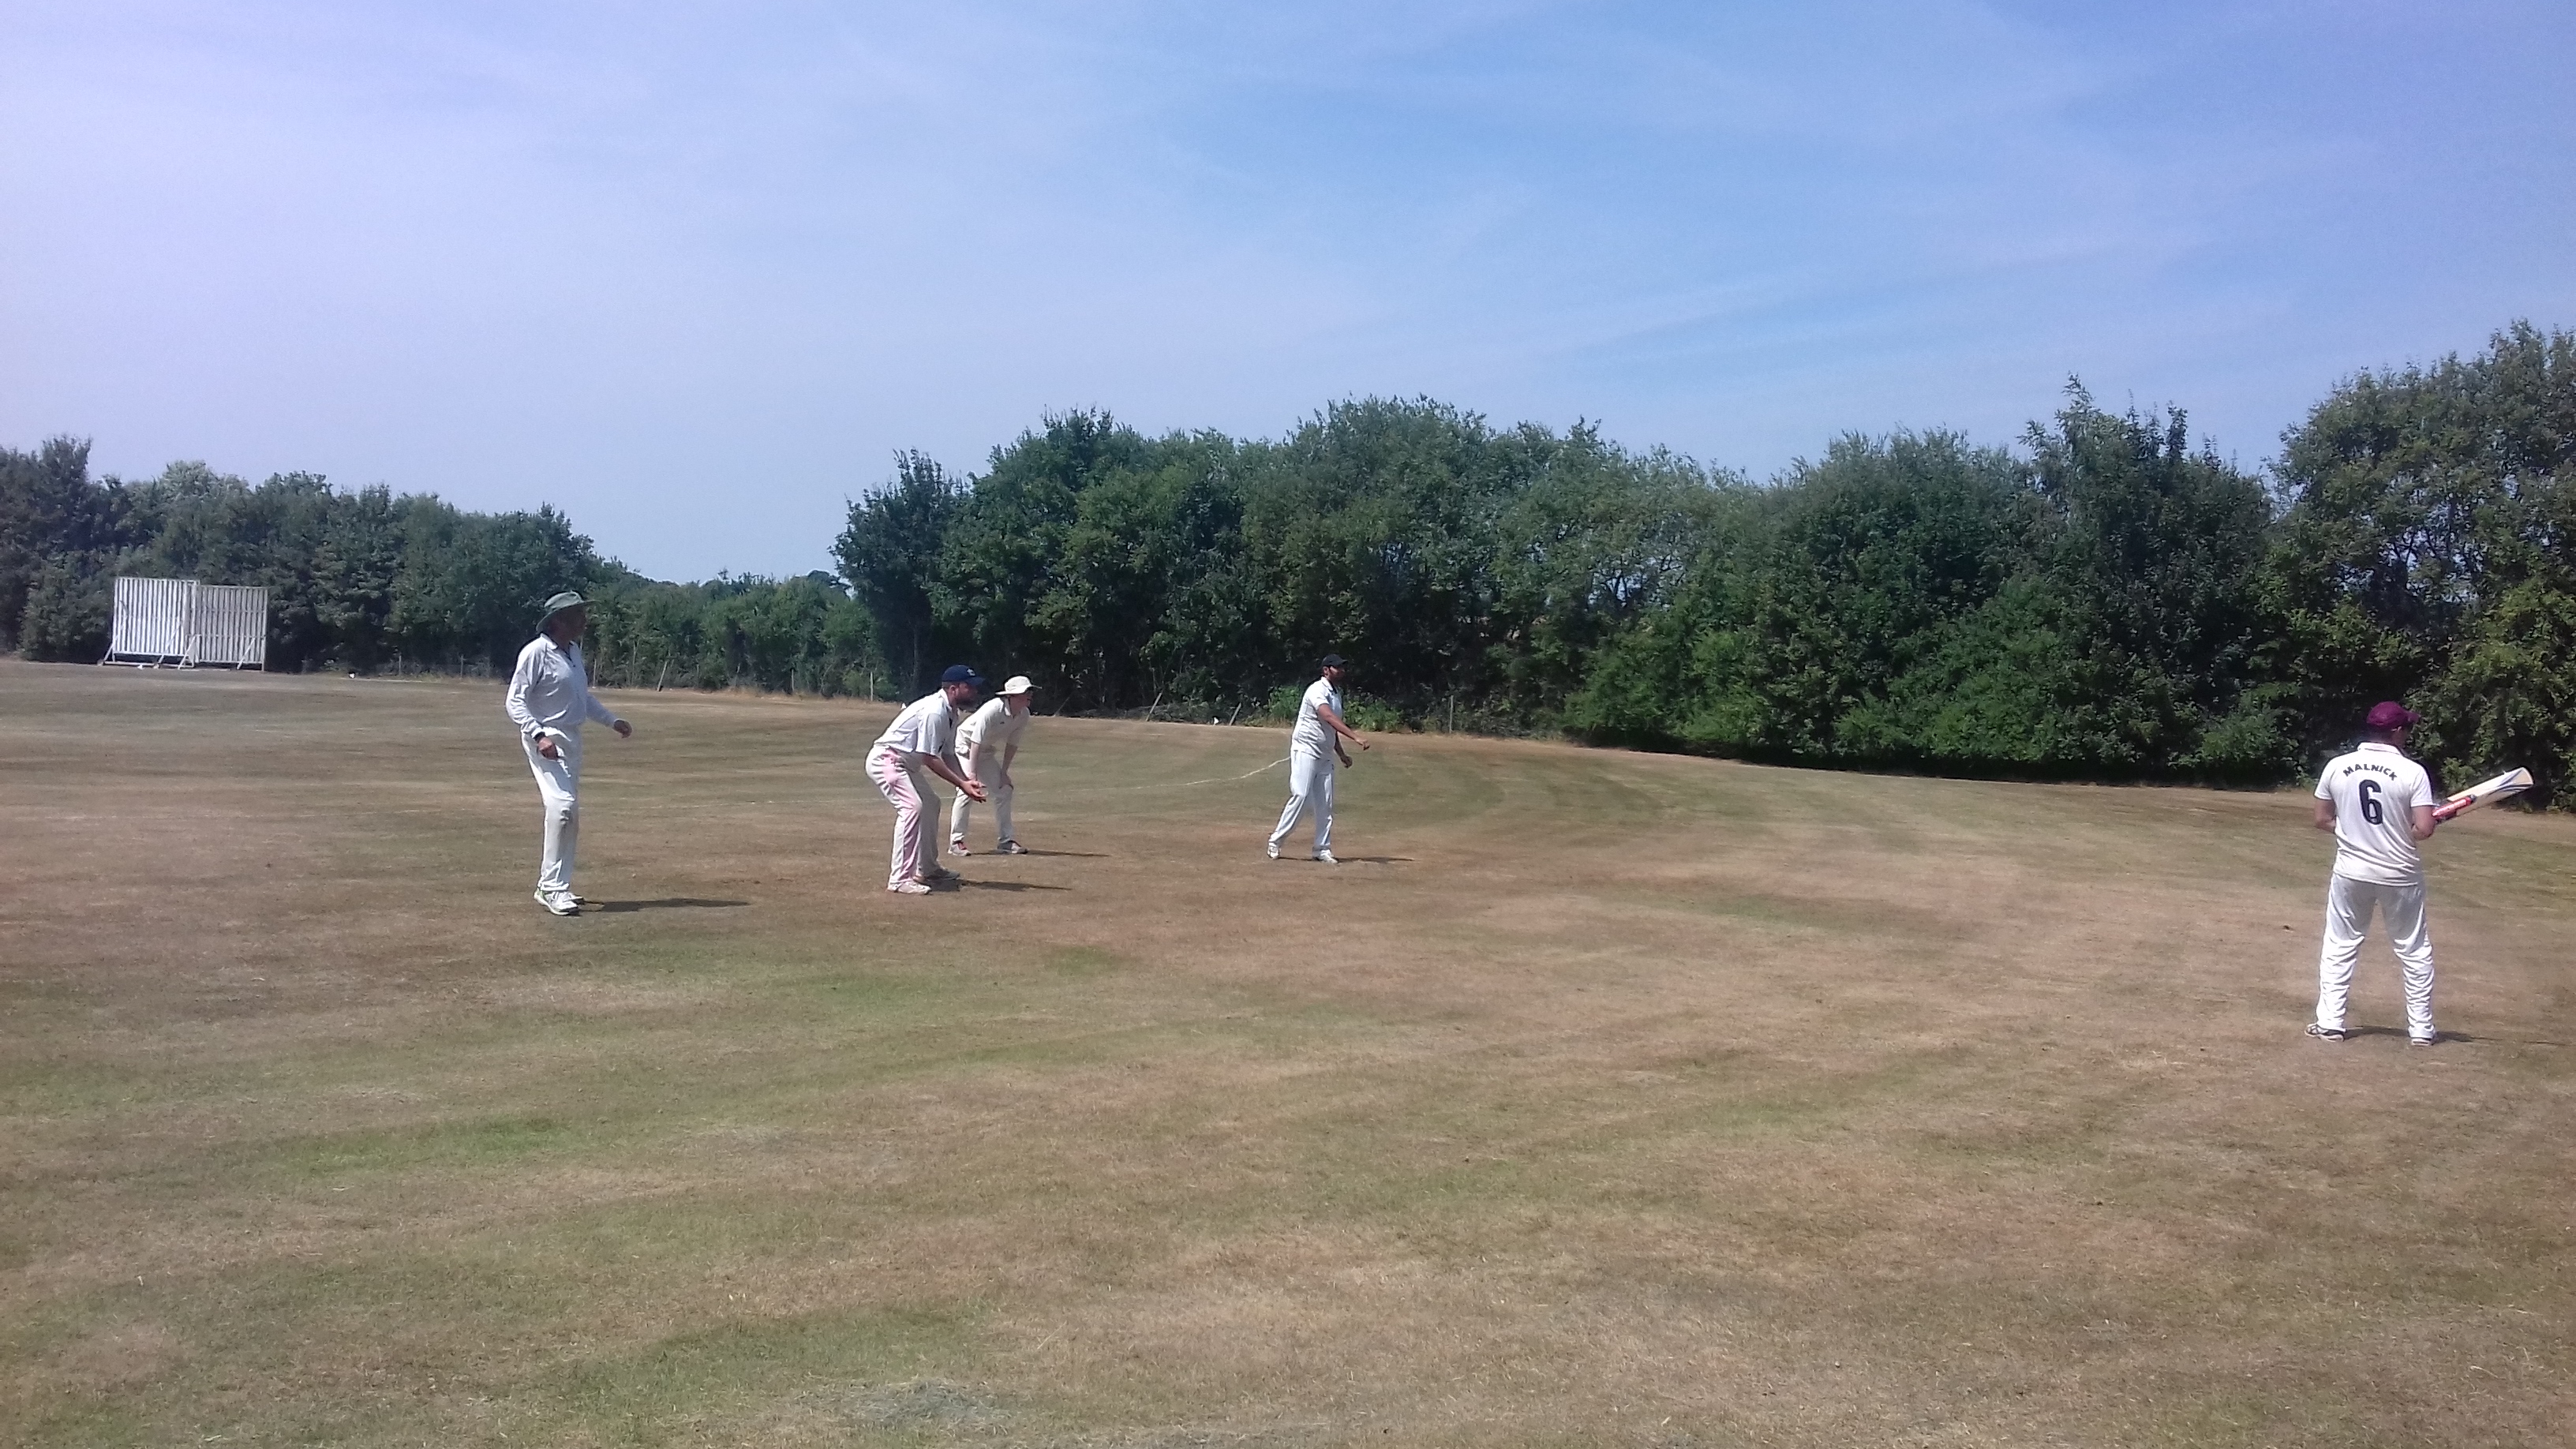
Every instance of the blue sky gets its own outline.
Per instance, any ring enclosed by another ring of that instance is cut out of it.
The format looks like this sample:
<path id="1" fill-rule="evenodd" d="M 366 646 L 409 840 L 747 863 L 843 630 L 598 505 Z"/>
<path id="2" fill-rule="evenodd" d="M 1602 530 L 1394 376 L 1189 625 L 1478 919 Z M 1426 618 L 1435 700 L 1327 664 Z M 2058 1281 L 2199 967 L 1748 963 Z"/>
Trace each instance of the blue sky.
<path id="1" fill-rule="evenodd" d="M 884 480 L 904 447 L 966 470 L 1049 411 L 1104 406 L 1139 427 L 1275 436 L 1333 398 L 1428 394 L 1505 422 L 1597 420 L 1610 437 L 1766 477 L 1842 432 L 1947 426 L 2007 443 L 2078 374 L 2106 404 L 2179 404 L 2222 451 L 2252 466 L 2339 376 L 2473 349 L 2511 319 L 2576 328 L 2576 5 L 2549 3 L 2008 4 L 1074 3 L 817 4 L 14 3 L 0 32 L 0 443 L 89 436 L 96 468 L 136 476 L 187 457 L 251 477 L 300 468 L 495 510 L 556 503 L 607 552 L 662 578 L 824 567 L 848 497 Z"/>

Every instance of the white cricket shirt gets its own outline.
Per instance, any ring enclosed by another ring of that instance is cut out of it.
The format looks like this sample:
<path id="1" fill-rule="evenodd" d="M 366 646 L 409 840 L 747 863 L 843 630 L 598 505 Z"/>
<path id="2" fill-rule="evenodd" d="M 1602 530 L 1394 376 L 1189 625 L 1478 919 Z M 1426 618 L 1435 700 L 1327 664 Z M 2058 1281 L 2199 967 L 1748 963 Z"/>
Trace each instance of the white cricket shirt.
<path id="1" fill-rule="evenodd" d="M 585 719 L 611 725 L 618 718 L 590 692 L 579 644 L 559 646 L 551 636 L 541 634 L 524 647 L 519 655 L 505 699 L 505 711 L 524 736 L 534 736 L 540 729 L 575 736 Z"/>
<path id="2" fill-rule="evenodd" d="M 1015 714 L 1010 710 L 1006 698 L 997 696 L 980 707 L 957 729 L 956 742 L 960 749 L 986 749 L 1005 751 L 1016 745 L 1030 716 L 1024 712 Z"/>
<path id="3" fill-rule="evenodd" d="M 948 755 L 951 751 L 957 713 L 943 689 L 917 700 L 901 711 L 875 743 L 875 748 L 890 747 L 910 753 L 926 755 Z"/>
<path id="4" fill-rule="evenodd" d="M 1329 680 L 1318 678 L 1303 694 L 1292 735 L 1292 754 L 1322 755 L 1330 749 L 1333 735 L 1319 717 L 1318 710 L 1328 706 L 1338 718 L 1345 718 L 1342 696 Z"/>
<path id="5" fill-rule="evenodd" d="M 2411 822 L 2412 806 L 2437 804 L 2426 770 L 2393 746 L 2370 741 L 2328 763 L 2321 774 L 2314 796 L 2333 802 L 2337 848 L 2334 873 L 2359 882 L 2396 886 L 2418 885 L 2423 881 L 2422 860 Z"/>

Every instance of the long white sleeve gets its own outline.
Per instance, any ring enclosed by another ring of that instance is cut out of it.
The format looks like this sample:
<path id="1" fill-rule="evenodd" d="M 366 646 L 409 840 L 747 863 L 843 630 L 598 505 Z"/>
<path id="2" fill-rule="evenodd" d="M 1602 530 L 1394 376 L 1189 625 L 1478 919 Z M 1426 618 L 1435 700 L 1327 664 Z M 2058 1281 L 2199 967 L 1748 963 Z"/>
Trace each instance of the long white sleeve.
<path id="1" fill-rule="evenodd" d="M 520 652 L 505 698 L 505 712 L 522 735 L 533 734 L 539 726 L 530 704 L 530 692 L 537 682 L 537 650 L 533 644 Z"/>

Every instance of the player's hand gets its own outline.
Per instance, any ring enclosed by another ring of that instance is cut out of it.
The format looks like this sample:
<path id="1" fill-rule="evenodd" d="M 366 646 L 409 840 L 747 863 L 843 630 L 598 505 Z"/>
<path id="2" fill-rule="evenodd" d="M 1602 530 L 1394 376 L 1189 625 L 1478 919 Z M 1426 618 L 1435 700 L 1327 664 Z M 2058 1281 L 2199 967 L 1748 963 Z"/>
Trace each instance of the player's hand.
<path id="1" fill-rule="evenodd" d="M 631 724 L 623 719 L 619 719 L 612 722 L 611 727 L 620 738 L 630 738 L 633 732 Z"/>
<path id="2" fill-rule="evenodd" d="M 537 737 L 535 747 L 541 756 L 550 760 L 557 760 L 561 759 L 559 747 L 551 734 L 542 734 Z"/>
<path id="3" fill-rule="evenodd" d="M 961 789 L 972 801 L 983 802 L 988 798 L 987 793 L 979 783 L 969 781 L 961 784 Z"/>
<path id="4" fill-rule="evenodd" d="M 1354 735 L 1353 740 L 1362 750 L 1366 750 L 1370 748 L 1369 742 L 1362 736 Z"/>

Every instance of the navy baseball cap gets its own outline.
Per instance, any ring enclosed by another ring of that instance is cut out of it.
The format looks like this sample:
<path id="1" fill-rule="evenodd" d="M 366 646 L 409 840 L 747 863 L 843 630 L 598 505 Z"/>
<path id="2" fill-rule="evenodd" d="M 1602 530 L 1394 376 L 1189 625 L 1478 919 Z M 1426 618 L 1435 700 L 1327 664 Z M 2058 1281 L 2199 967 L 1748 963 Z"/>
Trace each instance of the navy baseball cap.
<path id="1" fill-rule="evenodd" d="M 1345 667 L 1345 660 L 1339 654 L 1326 654 L 1321 661 L 1321 666 L 1329 668 Z"/>
<path id="2" fill-rule="evenodd" d="M 967 683 L 980 687 L 985 683 L 984 679 L 970 667 L 962 664 L 949 666 L 942 674 L 941 684 Z"/>
<path id="3" fill-rule="evenodd" d="M 2389 730 L 2412 726 L 2419 722 L 2420 716 L 2396 701 L 2383 701 L 2372 707 L 2367 716 L 2366 727 L 2375 730 Z"/>

